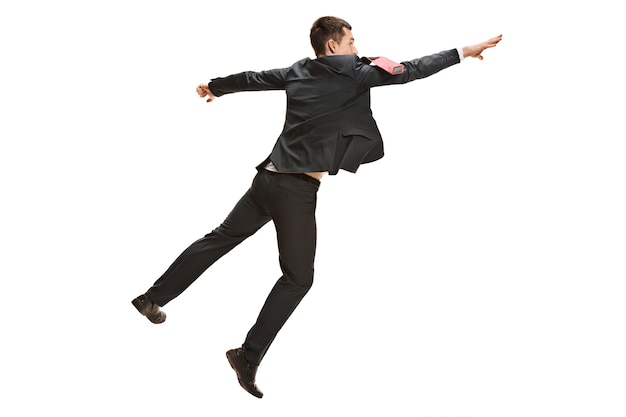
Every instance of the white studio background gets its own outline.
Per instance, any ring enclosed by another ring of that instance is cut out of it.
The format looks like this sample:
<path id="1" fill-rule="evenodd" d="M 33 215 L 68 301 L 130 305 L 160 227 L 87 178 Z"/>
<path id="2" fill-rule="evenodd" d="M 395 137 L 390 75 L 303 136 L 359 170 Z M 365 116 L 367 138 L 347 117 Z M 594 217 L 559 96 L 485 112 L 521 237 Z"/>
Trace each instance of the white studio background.
<path id="1" fill-rule="evenodd" d="M 0 255 L 2 287 L 1 414 L 6 416 L 215 415 L 302 416 L 339 415 L 474 416 L 623 416 L 626 412 L 625 264 L 626 230 L 623 25 L 613 2 L 530 1 L 517 6 L 491 1 L 392 2 L 322 1 L 313 2 L 85 1 L 5 1 L 0 8 L 0 168 L 2 189 Z M 249 185 L 256 165 L 268 154 L 283 124 L 283 92 L 233 94 L 207 104 L 195 95 L 196 84 L 236 72 L 284 67 L 313 54 L 308 41 L 309 26 L 318 16 L 331 14 L 350 21 L 360 53 L 403 60 L 481 41 L 503 32 L 505 39 L 480 62 L 473 59 L 413 84 L 372 90 L 373 110 L 385 139 L 387 156 L 353 174 L 324 178 L 318 199 L 318 249 L 315 285 L 275 341 L 256 378 L 266 397 L 259 401 L 241 390 L 223 352 L 240 345 L 280 271 L 271 224 L 222 259 L 167 308 L 168 322 L 156 327 L 137 314 L 129 301 L 148 288 L 186 246 L 218 225 Z"/>

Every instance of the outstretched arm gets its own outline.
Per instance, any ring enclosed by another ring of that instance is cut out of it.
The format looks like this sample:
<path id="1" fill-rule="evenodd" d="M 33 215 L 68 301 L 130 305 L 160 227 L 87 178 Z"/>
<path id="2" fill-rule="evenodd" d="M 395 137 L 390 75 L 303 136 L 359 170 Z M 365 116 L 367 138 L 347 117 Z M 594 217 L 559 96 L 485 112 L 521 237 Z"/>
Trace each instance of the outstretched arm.
<path id="1" fill-rule="evenodd" d="M 207 102 L 209 102 L 213 101 L 216 97 L 211 91 L 209 88 L 208 84 L 200 84 L 196 89 L 197 94 L 202 98 L 207 97 Z"/>
<path id="2" fill-rule="evenodd" d="M 492 48 L 496 46 L 502 39 L 502 34 L 483 42 L 471 46 L 467 46 L 462 48 L 463 58 L 470 57 L 478 58 L 479 60 L 483 60 L 482 54 L 485 49 Z"/>

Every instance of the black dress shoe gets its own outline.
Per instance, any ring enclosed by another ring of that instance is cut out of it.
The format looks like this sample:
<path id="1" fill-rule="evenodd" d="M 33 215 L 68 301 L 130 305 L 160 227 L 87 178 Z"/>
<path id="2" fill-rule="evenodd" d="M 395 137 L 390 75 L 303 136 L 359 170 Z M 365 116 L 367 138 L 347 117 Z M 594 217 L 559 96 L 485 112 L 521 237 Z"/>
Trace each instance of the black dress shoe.
<path id="1" fill-rule="evenodd" d="M 133 300 L 132 299 L 132 303 L 141 314 L 145 316 L 153 323 L 158 324 L 163 323 L 166 319 L 166 314 L 160 310 L 160 308 L 158 305 L 147 299 L 145 295 L 141 295 Z"/>
<path id="2" fill-rule="evenodd" d="M 257 387 L 255 383 L 255 377 L 257 372 L 258 366 L 250 364 L 245 358 L 245 353 L 243 348 L 238 348 L 227 351 L 226 354 L 228 360 L 231 366 L 237 375 L 238 381 L 242 388 L 252 395 L 258 398 L 262 398 L 263 394 Z"/>

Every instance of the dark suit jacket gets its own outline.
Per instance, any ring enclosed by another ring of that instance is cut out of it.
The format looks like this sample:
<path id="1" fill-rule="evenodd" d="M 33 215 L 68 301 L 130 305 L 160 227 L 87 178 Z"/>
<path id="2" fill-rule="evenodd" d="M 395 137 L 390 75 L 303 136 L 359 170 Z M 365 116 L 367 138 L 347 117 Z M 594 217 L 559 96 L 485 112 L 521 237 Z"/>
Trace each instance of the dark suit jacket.
<path id="1" fill-rule="evenodd" d="M 404 74 L 392 75 L 379 68 L 365 63 L 355 55 L 326 56 L 316 59 L 307 58 L 297 62 L 290 67 L 259 72 L 248 71 L 222 78 L 213 79 L 208 86 L 215 96 L 244 91 L 285 90 L 287 98 L 286 120 L 283 129 L 268 159 L 282 172 L 329 172 L 332 176 L 342 169 L 355 173 L 360 164 L 374 161 L 383 157 L 383 141 L 370 108 L 370 87 L 405 83 L 421 78 L 427 77 L 460 61 L 457 50 L 453 49 L 417 59 L 403 62 L 405 69 Z"/>

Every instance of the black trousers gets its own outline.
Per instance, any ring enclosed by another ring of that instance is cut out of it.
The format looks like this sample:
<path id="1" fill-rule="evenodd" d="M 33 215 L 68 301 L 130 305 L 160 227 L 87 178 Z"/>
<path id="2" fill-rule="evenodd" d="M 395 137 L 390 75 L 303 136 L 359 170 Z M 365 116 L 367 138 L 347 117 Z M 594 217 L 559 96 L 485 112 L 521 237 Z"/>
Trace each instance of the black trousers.
<path id="1" fill-rule="evenodd" d="M 188 247 L 145 294 L 147 298 L 160 306 L 165 305 L 184 291 L 217 260 L 272 220 L 276 229 L 282 275 L 271 291 L 254 325 L 249 331 L 243 344 L 247 360 L 254 365 L 259 364 L 279 331 L 311 287 L 313 282 L 316 241 L 316 226 L 315 213 L 319 181 L 305 175 L 276 173 L 260 168 L 251 186 L 220 226 Z"/>

